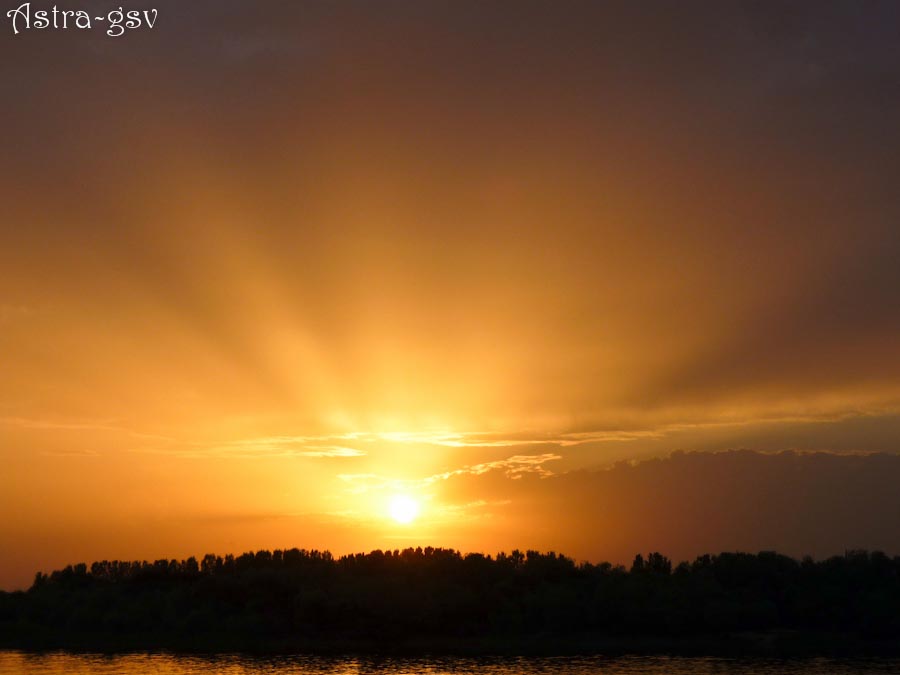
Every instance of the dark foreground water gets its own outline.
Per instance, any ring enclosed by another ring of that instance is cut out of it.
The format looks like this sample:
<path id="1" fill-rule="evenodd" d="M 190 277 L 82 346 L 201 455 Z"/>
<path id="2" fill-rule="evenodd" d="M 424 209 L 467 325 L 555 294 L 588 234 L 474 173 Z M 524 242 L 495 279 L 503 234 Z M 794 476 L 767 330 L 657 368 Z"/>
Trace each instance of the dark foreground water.
<path id="1" fill-rule="evenodd" d="M 56 654 L 39 655 L 0 651 L 0 675 L 53 675 L 73 673 L 80 675 L 194 675 L 211 673 L 227 675 L 363 675 L 381 673 L 392 675 L 585 675 L 589 674 L 622 675 L 876 675 L 900 673 L 900 659 L 809 659 L 787 660 L 656 657 L 465 658 L 437 658 L 391 659 L 294 657 L 262 658 L 235 656 L 200 657 L 144 654 L 115 656 Z"/>

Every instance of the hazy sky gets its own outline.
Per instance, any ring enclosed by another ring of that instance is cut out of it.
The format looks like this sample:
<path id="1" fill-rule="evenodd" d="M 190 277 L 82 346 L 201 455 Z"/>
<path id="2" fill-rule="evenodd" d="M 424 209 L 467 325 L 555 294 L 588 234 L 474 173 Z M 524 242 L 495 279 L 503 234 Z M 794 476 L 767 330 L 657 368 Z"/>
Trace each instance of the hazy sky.
<path id="1" fill-rule="evenodd" d="M 111 39 L 100 30 L 13 31 L 3 7 L 0 31 L 0 588 L 26 585 L 37 571 L 84 559 L 176 557 L 293 546 L 347 551 L 431 543 L 491 552 L 500 547 L 554 547 L 586 559 L 623 561 L 648 546 L 680 557 L 735 547 L 825 555 L 858 546 L 900 552 L 899 458 L 705 453 L 734 450 L 897 453 L 900 433 L 900 7 L 894 0 L 830 2 L 565 2 L 437 0 L 129 0 L 129 7 L 159 9 L 157 26 Z M 387 504 L 398 493 L 420 501 L 420 517 L 406 527 L 390 521 Z M 616 462 L 664 458 L 677 449 L 692 453 L 611 470 Z M 115 8 L 99 0 L 82 0 L 92 15 Z"/>

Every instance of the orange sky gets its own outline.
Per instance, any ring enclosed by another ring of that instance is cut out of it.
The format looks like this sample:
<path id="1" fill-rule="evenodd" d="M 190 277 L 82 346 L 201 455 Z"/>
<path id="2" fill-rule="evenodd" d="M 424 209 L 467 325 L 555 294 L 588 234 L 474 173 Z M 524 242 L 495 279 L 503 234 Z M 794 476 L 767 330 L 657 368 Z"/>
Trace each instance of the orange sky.
<path id="1" fill-rule="evenodd" d="M 633 7 L 634 3 L 180 2 L 162 0 L 157 28 L 112 40 L 99 33 L 0 34 L 3 148 L 0 167 L 0 589 L 26 585 L 36 571 L 83 559 L 169 557 L 292 546 L 352 550 L 426 543 L 492 552 L 501 547 L 556 547 L 585 558 L 622 560 L 651 545 L 685 556 L 723 548 L 762 546 L 823 555 L 852 546 L 900 549 L 900 540 L 860 524 L 883 510 L 888 531 L 900 517 L 885 477 L 897 470 L 884 458 L 869 459 L 836 491 L 872 497 L 857 513 L 835 497 L 833 475 L 807 457 L 770 459 L 754 492 L 734 488 L 718 522 L 687 508 L 706 480 L 740 485 L 743 455 L 690 456 L 710 468 L 684 471 L 684 457 L 634 473 L 582 473 L 682 450 L 716 452 L 734 449 L 896 453 L 900 430 L 900 237 L 898 230 L 900 19 L 895 4 L 799 3 L 777 9 L 725 2 Z M 793 531 L 754 511 L 759 493 L 788 500 L 797 518 Z M 387 502 L 398 493 L 419 499 L 422 513 L 410 526 L 390 521 Z M 673 501 L 683 507 L 674 538 L 659 517 Z M 798 500 L 793 471 L 807 477 L 810 501 Z M 665 497 L 652 495 L 657 466 L 667 478 Z M 646 494 L 650 511 L 624 507 Z"/>

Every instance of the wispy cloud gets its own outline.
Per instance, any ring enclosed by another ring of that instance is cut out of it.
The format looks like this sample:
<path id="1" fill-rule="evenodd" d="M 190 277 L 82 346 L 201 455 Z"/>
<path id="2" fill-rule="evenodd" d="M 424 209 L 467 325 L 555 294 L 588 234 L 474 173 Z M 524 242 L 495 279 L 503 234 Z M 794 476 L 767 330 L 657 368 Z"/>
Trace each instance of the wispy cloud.
<path id="1" fill-rule="evenodd" d="M 710 419 L 696 419 L 684 422 L 643 425 L 638 422 L 622 427 L 611 427 L 588 428 L 575 431 L 541 432 L 530 430 L 499 432 L 472 431 L 466 432 L 433 431 L 417 432 L 399 432 L 376 434 L 357 434 L 357 438 L 367 440 L 380 440 L 394 443 L 431 445 L 459 448 L 490 448 L 538 446 L 555 446 L 559 448 L 571 448 L 589 444 L 635 442 L 662 439 L 679 433 L 766 425 L 770 426 L 796 424 L 826 424 L 882 415 L 897 414 L 898 407 L 894 404 L 873 407 L 869 410 L 831 410 L 811 411 L 804 414 L 767 414 L 757 411 L 744 414 L 723 415 Z"/>
<path id="2" fill-rule="evenodd" d="M 482 475 L 494 471 L 502 471 L 510 479 L 517 480 L 528 474 L 536 474 L 544 478 L 555 474 L 544 466 L 548 462 L 562 459 L 561 455 L 549 453 L 538 455 L 518 455 L 505 459 L 471 465 L 435 474 L 419 479 L 406 480 L 389 478 L 373 473 L 339 474 L 337 478 L 351 485 L 350 492 L 359 493 L 389 489 L 396 490 L 406 490 L 421 489 L 457 476 L 470 475 Z"/>
<path id="3" fill-rule="evenodd" d="M 487 501 L 489 500 L 481 499 L 459 504 L 443 504 L 436 507 L 435 509 L 438 514 L 447 518 L 454 519 L 464 517 L 468 520 L 482 518 L 489 518 L 496 515 L 494 509 L 498 507 L 503 507 L 512 503 L 510 499 L 495 500 Z"/>
<path id="4" fill-rule="evenodd" d="M 93 450 L 74 450 L 70 451 L 64 450 L 49 450 L 38 453 L 44 456 L 59 457 L 70 457 L 74 458 L 91 457 L 100 457 L 100 452 Z"/>
<path id="5" fill-rule="evenodd" d="M 179 456 L 187 458 L 254 459 L 289 457 L 322 459 L 335 458 L 355 458 L 367 455 L 367 451 L 345 445 L 324 442 L 337 437 L 281 436 L 266 436 L 218 443 L 178 442 L 155 448 L 137 448 L 133 451 Z"/>
<path id="6" fill-rule="evenodd" d="M 353 448 L 334 446 L 308 446 L 306 450 L 299 452 L 297 456 L 314 457 L 321 457 L 325 458 L 330 457 L 338 458 L 343 457 L 359 457 L 364 456 L 368 453 Z"/>
<path id="7" fill-rule="evenodd" d="M 482 475 L 489 472 L 499 470 L 504 472 L 507 477 L 517 480 L 527 473 L 534 473 L 544 477 L 554 474 L 544 467 L 545 463 L 562 459 L 561 455 L 549 453 L 538 455 L 517 455 L 503 460 L 499 460 L 467 466 L 459 469 L 437 474 L 425 479 L 428 482 L 436 482 L 440 480 L 446 480 L 452 477 L 462 475 Z"/>
<path id="8" fill-rule="evenodd" d="M 272 436 L 238 440 L 212 448 L 212 452 L 226 453 L 231 452 L 240 453 L 250 453 L 257 456 L 290 456 L 323 458 L 332 457 L 358 457 L 366 455 L 366 452 L 347 446 L 319 442 L 325 440 L 331 440 L 324 437 L 292 436 Z"/>
<path id="9" fill-rule="evenodd" d="M 122 434 L 132 438 L 152 441 L 175 442 L 174 438 L 162 435 L 140 432 L 119 424 L 113 419 L 81 420 L 68 420 L 15 417 L 0 417 L 0 426 L 13 427 L 37 431 L 108 432 Z"/>
<path id="10" fill-rule="evenodd" d="M 183 441 L 170 436 L 140 432 L 118 424 L 115 419 L 68 420 L 14 417 L 0 417 L 0 427 L 4 426 L 36 431 L 81 433 L 96 432 L 119 434 L 134 440 L 147 441 L 147 445 L 128 448 L 132 452 L 179 456 L 191 458 L 255 458 L 278 457 L 337 458 L 352 458 L 365 456 L 367 452 L 336 441 L 353 441 L 358 435 L 350 434 L 335 436 L 267 436 L 210 444 Z M 62 456 L 85 454 L 62 450 L 47 453 Z"/>
<path id="11" fill-rule="evenodd" d="M 855 411 L 836 414 L 818 413 L 784 416 L 752 415 L 748 417 L 732 416 L 643 427 L 637 422 L 618 428 L 583 428 L 579 430 L 552 432 L 538 432 L 526 429 L 506 432 L 433 430 L 343 433 L 310 435 L 304 434 L 265 435 L 232 440 L 202 441 L 137 431 L 114 419 L 60 419 L 7 416 L 0 418 L 0 425 L 38 431 L 83 433 L 96 432 L 121 435 L 138 443 L 119 446 L 131 452 L 165 455 L 188 458 L 253 459 L 288 457 L 315 459 L 349 459 L 367 456 L 385 447 L 419 446 L 473 450 L 506 448 L 523 451 L 504 459 L 470 465 L 423 479 L 431 482 L 463 474 L 480 474 L 501 469 L 509 478 L 517 478 L 527 473 L 551 474 L 544 464 L 562 457 L 553 451 L 600 444 L 659 440 L 678 434 L 749 426 L 814 423 L 833 423 L 875 414 Z M 527 454 L 528 448 L 544 450 L 542 454 Z M 343 479 L 360 474 L 342 474 Z"/>

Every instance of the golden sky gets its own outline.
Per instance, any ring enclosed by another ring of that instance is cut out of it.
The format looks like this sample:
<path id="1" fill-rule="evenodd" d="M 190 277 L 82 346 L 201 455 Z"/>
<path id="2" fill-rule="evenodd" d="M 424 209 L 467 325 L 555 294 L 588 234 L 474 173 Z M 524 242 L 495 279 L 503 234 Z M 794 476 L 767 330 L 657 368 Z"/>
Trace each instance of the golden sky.
<path id="1" fill-rule="evenodd" d="M 833 458 L 710 454 L 735 449 L 897 453 L 900 436 L 900 11 L 895 3 L 792 3 L 789 8 L 733 2 L 664 3 L 159 0 L 159 25 L 118 38 L 75 31 L 1 33 L 0 284 L 0 588 L 26 585 L 36 571 L 83 559 L 176 557 L 295 546 L 343 551 L 431 544 L 494 552 L 499 548 L 554 547 L 586 559 L 623 561 L 647 546 L 687 557 L 712 550 L 761 547 L 822 555 L 853 547 L 899 549 L 894 458 Z M 420 513 L 409 525 L 390 518 L 391 498 L 414 498 Z M 790 508 L 797 522 L 759 508 L 760 500 Z M 677 449 L 702 452 L 632 466 L 614 463 L 665 457 Z M 885 528 L 866 529 L 880 512 Z"/>

